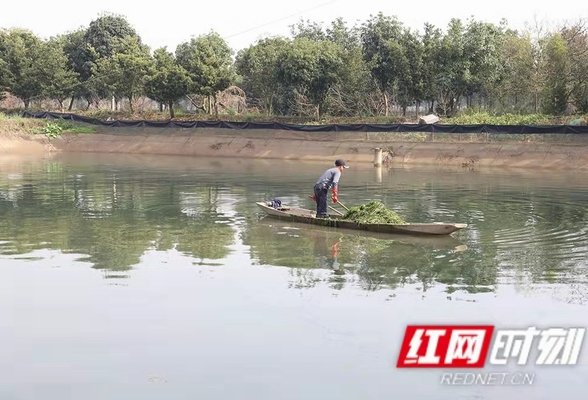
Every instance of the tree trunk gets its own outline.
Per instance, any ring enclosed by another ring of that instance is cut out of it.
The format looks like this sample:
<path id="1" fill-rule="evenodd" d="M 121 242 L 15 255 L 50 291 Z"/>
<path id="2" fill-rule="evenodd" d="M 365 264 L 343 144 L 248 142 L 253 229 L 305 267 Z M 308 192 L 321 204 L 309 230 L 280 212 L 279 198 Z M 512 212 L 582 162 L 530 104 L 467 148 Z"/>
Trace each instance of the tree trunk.
<path id="1" fill-rule="evenodd" d="M 271 95 L 266 98 L 265 103 L 266 110 L 267 116 L 271 116 L 272 110 L 272 103 L 273 103 L 272 99 L 272 95 Z"/>
<path id="2" fill-rule="evenodd" d="M 417 101 L 415 105 L 416 115 L 417 120 L 419 116 L 420 106 L 420 101 Z"/>
<path id="3" fill-rule="evenodd" d="M 212 95 L 213 103 L 215 119 L 218 120 L 218 107 L 216 94 Z"/>
<path id="4" fill-rule="evenodd" d="M 384 108 L 385 106 L 384 114 L 387 118 L 388 114 L 388 110 L 389 106 L 388 101 L 388 97 L 387 93 L 384 93 L 383 97 L 384 101 Z"/>
<path id="5" fill-rule="evenodd" d="M 132 95 L 129 95 L 128 97 L 129 101 L 130 113 L 132 114 L 134 113 L 133 106 L 133 99 Z"/>
<path id="6" fill-rule="evenodd" d="M 68 106 L 68 111 L 71 111 L 72 110 L 75 99 L 75 96 L 72 96 L 70 100 L 69 107 Z"/>
<path id="7" fill-rule="evenodd" d="M 30 100 L 28 99 L 24 99 L 23 101 L 24 105 L 24 108 L 27 109 L 28 109 L 30 104 Z"/>
<path id="8" fill-rule="evenodd" d="M 269 106 L 269 116 L 273 115 L 273 103 L 274 95 L 272 95 L 274 94 L 270 95 Z"/>
<path id="9" fill-rule="evenodd" d="M 452 117 L 456 115 L 456 112 L 459 106 L 461 98 L 462 97 L 458 95 L 456 98 L 452 98 L 451 101 L 451 109 L 450 107 Z"/>
<path id="10" fill-rule="evenodd" d="M 170 117 L 171 119 L 175 118 L 175 113 L 173 107 L 173 101 L 169 101 L 168 107 L 169 106 Z"/>

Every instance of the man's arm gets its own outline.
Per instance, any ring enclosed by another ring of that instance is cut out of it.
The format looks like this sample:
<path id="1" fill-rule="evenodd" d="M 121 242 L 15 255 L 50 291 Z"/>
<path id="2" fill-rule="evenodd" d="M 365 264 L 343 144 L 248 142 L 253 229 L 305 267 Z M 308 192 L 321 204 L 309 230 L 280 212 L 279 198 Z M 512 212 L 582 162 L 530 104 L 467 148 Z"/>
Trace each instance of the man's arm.
<path id="1" fill-rule="evenodd" d="M 332 188 L 333 196 L 332 198 L 333 202 L 337 203 L 338 201 L 338 183 L 341 176 L 341 171 L 338 170 L 334 173 L 333 178 L 333 184 Z"/>
<path id="2" fill-rule="evenodd" d="M 340 179 L 341 175 L 341 171 L 337 170 L 336 170 L 333 176 L 332 183 L 332 189 L 334 190 L 338 189 L 338 183 Z"/>

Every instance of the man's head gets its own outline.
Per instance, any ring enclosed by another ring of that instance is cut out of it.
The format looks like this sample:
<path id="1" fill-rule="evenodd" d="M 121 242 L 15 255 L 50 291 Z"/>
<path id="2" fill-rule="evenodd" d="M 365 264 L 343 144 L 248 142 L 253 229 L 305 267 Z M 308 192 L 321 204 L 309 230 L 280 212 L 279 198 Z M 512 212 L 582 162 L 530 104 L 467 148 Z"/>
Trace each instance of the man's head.
<path id="1" fill-rule="evenodd" d="M 344 160 L 338 159 L 335 162 L 335 166 L 341 171 L 345 168 L 349 168 L 349 166 L 347 166 Z"/>

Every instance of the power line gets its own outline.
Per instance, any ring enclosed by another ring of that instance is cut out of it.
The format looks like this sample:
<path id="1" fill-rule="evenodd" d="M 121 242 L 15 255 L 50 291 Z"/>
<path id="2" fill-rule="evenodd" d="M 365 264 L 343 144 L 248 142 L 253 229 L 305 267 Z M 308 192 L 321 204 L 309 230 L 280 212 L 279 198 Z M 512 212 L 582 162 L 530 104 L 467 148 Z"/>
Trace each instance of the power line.
<path id="1" fill-rule="evenodd" d="M 333 0 L 328 2 L 327 2 L 316 6 L 309 9 L 298 12 L 267 23 L 242 31 L 238 33 L 227 36 L 224 38 L 231 38 L 251 31 L 279 22 L 304 13 L 314 10 L 318 8 L 323 7 L 336 2 L 340 0 Z"/>
<path id="2" fill-rule="evenodd" d="M 310 11 L 332 4 L 340 0 L 332 0 L 313 7 L 269 22 L 248 29 L 225 37 L 225 39 L 231 38 L 266 26 L 273 24 Z M 86 81 L 77 83 L 69 87 L 63 88 L 67 90 L 72 90 L 76 88 L 92 82 L 95 80 L 99 80 L 109 76 L 113 73 L 100 74 L 96 74 L 92 76 Z M 34 100 L 46 97 L 43 95 L 31 96 L 28 100 Z"/>

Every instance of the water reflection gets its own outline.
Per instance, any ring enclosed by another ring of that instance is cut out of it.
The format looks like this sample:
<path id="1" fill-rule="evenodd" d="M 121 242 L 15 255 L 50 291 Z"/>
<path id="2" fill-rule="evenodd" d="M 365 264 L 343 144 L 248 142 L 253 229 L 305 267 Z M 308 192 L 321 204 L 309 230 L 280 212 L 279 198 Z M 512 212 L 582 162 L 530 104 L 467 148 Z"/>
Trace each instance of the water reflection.
<path id="1" fill-rule="evenodd" d="M 284 222 L 266 217 L 251 227 L 243 238 L 243 242 L 251 247 L 251 253 L 255 261 L 262 265 L 282 266 L 309 271 L 291 271 L 301 279 L 293 286 L 298 287 L 312 287 L 321 282 L 330 282 L 334 277 L 325 275 L 320 269 L 333 271 L 333 275 L 345 276 L 347 282 L 369 291 L 385 288 L 392 289 L 417 282 L 422 283 L 424 292 L 436 281 L 460 287 L 460 278 L 465 271 L 452 268 L 452 264 L 459 261 L 459 254 L 468 248 L 453 237 L 417 237 L 401 235 L 384 235 L 372 233 L 349 231 Z M 344 286 L 342 280 L 338 278 L 336 288 L 341 290 Z M 467 287 L 468 291 L 474 291 L 472 287 Z"/>
<path id="2" fill-rule="evenodd" d="M 24 173 L 22 179 L 3 180 L 0 184 L 1 199 L 0 203 L 2 242 L 0 250 L 3 255 L 25 254 L 40 249 L 59 250 L 64 253 L 85 254 L 81 259 L 92 263 L 92 268 L 114 272 L 111 276 L 126 276 L 120 272 L 129 271 L 140 262 L 141 256 L 148 250 L 163 251 L 174 249 L 199 261 L 224 259 L 231 251 L 227 247 L 234 243 L 234 231 L 230 218 L 217 209 L 222 200 L 218 187 L 193 187 L 188 191 L 182 190 L 183 184 L 171 182 L 167 185 L 156 187 L 147 183 L 140 177 L 136 180 L 129 176 L 114 174 L 72 174 L 58 165 L 48 164 L 44 170 Z"/>
<path id="3" fill-rule="evenodd" d="M 320 268 L 333 270 L 334 274 L 341 275 L 346 274 L 338 259 L 339 251 L 339 245 L 344 237 L 340 237 L 332 243 L 328 239 L 326 235 L 319 235 L 319 237 L 315 238 L 313 251 L 314 255 L 317 260 L 318 267 Z"/>
<path id="4" fill-rule="evenodd" d="M 71 397 L 89 400 L 152 398 L 156 390 L 160 398 L 226 399 L 243 397 L 257 400 L 323 398 L 351 399 L 370 398 L 494 399 L 498 397 L 536 400 L 538 394 L 551 398 L 581 399 L 586 386 L 586 355 L 575 368 L 541 368 L 535 387 L 444 387 L 441 393 L 436 371 L 400 371 L 393 367 L 407 323 L 491 323 L 501 327 L 587 325 L 586 312 L 588 240 L 586 236 L 588 181 L 561 173 L 542 176 L 451 171 L 391 171 L 354 167 L 342 180 L 340 200 L 349 206 L 378 198 L 413 222 L 454 221 L 470 224 L 453 237 L 434 238 L 382 235 L 295 224 L 265 218 L 254 202 L 278 197 L 292 205 L 313 207 L 307 194 L 323 165 L 297 164 L 283 168 L 270 162 L 153 157 L 98 156 L 85 154 L 74 159 L 0 163 L 0 305 L 0 374 L 4 379 L 0 398 L 58 400 Z"/>
<path id="5" fill-rule="evenodd" d="M 193 259 L 193 265 L 226 265 L 237 252 L 240 262 L 291 269 L 293 287 L 314 287 L 324 284 L 338 291 L 350 286 L 367 291 L 406 288 L 425 294 L 435 288 L 449 294 L 460 292 L 466 294 L 495 293 L 500 285 L 512 285 L 522 292 L 542 283 L 559 287 L 558 297 L 565 301 L 583 302 L 586 292 L 588 241 L 587 187 L 564 176 L 537 179 L 531 176 L 504 176 L 440 172 L 394 171 L 367 169 L 346 174 L 342 201 L 349 206 L 376 199 L 381 200 L 411 221 L 443 221 L 466 222 L 470 226 L 452 237 L 426 238 L 374 234 L 284 223 L 263 217 L 254 202 L 276 196 L 292 205 L 313 207 L 307 195 L 318 166 L 299 166 L 295 172 L 284 170 L 267 172 L 267 164 L 221 161 L 187 161 L 185 165 L 172 162 L 152 165 L 110 159 L 103 163 L 55 161 L 3 164 L 0 179 L 0 254 L 2 258 L 29 257 L 37 250 L 49 249 L 75 255 L 112 279 L 127 278 L 149 253 L 173 250 Z"/>

